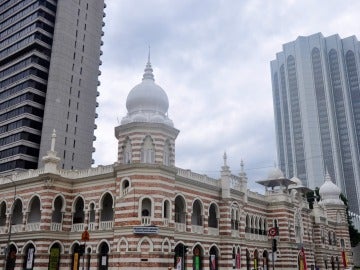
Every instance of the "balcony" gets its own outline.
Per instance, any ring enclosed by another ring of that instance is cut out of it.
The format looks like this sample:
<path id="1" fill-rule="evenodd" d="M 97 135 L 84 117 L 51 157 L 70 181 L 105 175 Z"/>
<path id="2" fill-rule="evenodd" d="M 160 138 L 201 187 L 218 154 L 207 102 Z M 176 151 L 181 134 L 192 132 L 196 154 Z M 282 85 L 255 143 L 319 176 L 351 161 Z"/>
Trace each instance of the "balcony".
<path id="1" fill-rule="evenodd" d="M 62 223 L 56 223 L 52 222 L 51 225 L 51 231 L 62 231 Z"/>
<path id="2" fill-rule="evenodd" d="M 147 226 L 151 225 L 151 217 L 146 216 L 142 216 L 144 217 L 141 217 L 141 224 L 145 226 Z"/>
<path id="3" fill-rule="evenodd" d="M 77 224 L 73 224 L 71 230 L 73 232 L 80 232 L 84 231 L 85 224 L 83 223 L 75 223 Z"/>
<path id="4" fill-rule="evenodd" d="M 113 221 L 100 221 L 100 224 L 99 229 L 102 230 L 112 230 L 113 228 Z"/>
<path id="5" fill-rule="evenodd" d="M 96 223 L 94 222 L 90 222 L 88 225 L 88 230 L 90 231 L 94 231 L 96 228 Z"/>
<path id="6" fill-rule="evenodd" d="M 7 230 L 7 227 L 5 226 L 0 226 L 0 234 L 5 234 Z"/>
<path id="7" fill-rule="evenodd" d="M 192 225 L 192 231 L 193 233 L 202 234 L 204 233 L 204 227 L 200 225 Z"/>
<path id="8" fill-rule="evenodd" d="M 169 225 L 169 219 L 165 218 L 163 220 L 163 225 L 166 227 L 170 226 Z"/>
<path id="9" fill-rule="evenodd" d="M 23 225 L 21 224 L 15 224 L 17 225 L 12 225 L 12 226 L 11 230 L 12 228 L 12 233 L 22 232 L 23 230 Z"/>
<path id="10" fill-rule="evenodd" d="M 29 223 L 27 224 L 26 225 L 26 231 L 40 231 L 40 223 Z"/>
<path id="11" fill-rule="evenodd" d="M 186 224 L 184 223 L 175 223 L 175 230 L 181 232 L 185 232 L 186 230 Z"/>
<path id="12" fill-rule="evenodd" d="M 127 188 L 125 188 L 122 192 L 122 196 L 126 196 L 128 194 L 129 190 L 128 186 Z"/>

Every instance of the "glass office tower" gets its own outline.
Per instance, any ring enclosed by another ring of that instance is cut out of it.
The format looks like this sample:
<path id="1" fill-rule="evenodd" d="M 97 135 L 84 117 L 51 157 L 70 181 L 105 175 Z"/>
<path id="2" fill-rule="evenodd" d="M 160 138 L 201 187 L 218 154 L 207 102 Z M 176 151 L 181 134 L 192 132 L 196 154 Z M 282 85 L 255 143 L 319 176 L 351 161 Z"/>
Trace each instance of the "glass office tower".
<path id="1" fill-rule="evenodd" d="M 89 167 L 92 163 L 93 144 L 97 102 L 96 102 L 101 50 L 101 42 L 104 12 L 104 0 L 0 0 L 0 173 L 12 170 L 37 168 L 41 163 L 41 158 L 50 149 L 51 135 L 55 128 L 57 136 L 56 150 L 61 158 L 61 167 L 67 169 L 79 169 Z"/>
<path id="2" fill-rule="evenodd" d="M 349 200 L 350 210 L 359 214 L 360 188 L 359 152 L 360 146 L 360 90 L 359 86 L 360 44 L 355 35 L 342 39 L 337 35 L 325 37 L 320 33 L 312 35 L 305 37 L 300 36 L 295 41 L 283 44 L 283 51 L 276 54 L 276 59 L 271 62 L 271 70 L 278 157 L 279 166 L 288 177 L 296 176 L 311 188 L 320 187 L 326 173 L 330 175 L 332 179 L 342 190 Z"/>

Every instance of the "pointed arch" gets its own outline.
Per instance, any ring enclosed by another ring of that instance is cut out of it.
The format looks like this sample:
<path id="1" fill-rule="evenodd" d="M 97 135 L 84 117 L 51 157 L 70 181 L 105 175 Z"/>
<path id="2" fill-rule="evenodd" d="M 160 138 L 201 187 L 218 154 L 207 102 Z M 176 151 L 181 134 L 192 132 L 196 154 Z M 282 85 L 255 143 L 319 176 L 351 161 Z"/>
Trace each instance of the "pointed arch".
<path id="1" fill-rule="evenodd" d="M 164 143 L 163 156 L 163 164 L 167 166 L 169 166 L 171 165 L 172 153 L 171 155 L 172 151 L 171 144 L 169 139 L 166 139 Z"/>
<path id="2" fill-rule="evenodd" d="M 29 201 L 27 209 L 28 214 L 27 221 L 28 225 L 30 223 L 39 223 L 41 219 L 41 202 L 40 197 L 38 194 L 34 194 Z"/>
<path id="3" fill-rule="evenodd" d="M 137 251 L 140 252 L 144 253 L 153 252 L 153 243 L 151 239 L 149 237 L 145 236 L 139 240 L 137 247 Z"/>
<path id="4" fill-rule="evenodd" d="M 164 237 L 166 238 L 163 240 L 161 249 L 163 253 L 171 253 L 172 248 L 170 240 L 168 237 Z"/>
<path id="5" fill-rule="evenodd" d="M 143 141 L 141 151 L 141 163 L 154 163 L 155 161 L 155 148 L 153 140 L 151 136 L 150 135 L 146 135 Z"/>
<path id="6" fill-rule="evenodd" d="M 132 163 L 132 145 L 131 141 L 129 137 L 126 137 L 126 138 L 122 147 L 123 149 L 123 162 L 124 164 L 128 164 Z"/>
<path id="7" fill-rule="evenodd" d="M 128 251 L 129 244 L 128 243 L 127 239 L 124 237 L 122 237 L 119 241 L 117 247 L 117 252 L 124 253 Z"/>

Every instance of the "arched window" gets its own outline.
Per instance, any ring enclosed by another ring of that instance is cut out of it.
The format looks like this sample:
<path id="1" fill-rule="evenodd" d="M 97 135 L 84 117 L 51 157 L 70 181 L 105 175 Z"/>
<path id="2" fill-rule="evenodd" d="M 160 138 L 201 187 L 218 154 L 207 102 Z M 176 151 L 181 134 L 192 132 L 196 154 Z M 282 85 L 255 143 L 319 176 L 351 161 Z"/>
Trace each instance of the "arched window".
<path id="1" fill-rule="evenodd" d="M 171 162 L 171 147 L 169 142 L 168 139 L 165 143 L 164 147 L 163 160 L 163 164 L 167 166 L 170 166 L 171 165 L 170 160 Z"/>
<path id="2" fill-rule="evenodd" d="M 6 225 L 6 204 L 3 200 L 3 202 L 1 202 L 0 207 L 0 227 L 2 227 Z"/>
<path id="3" fill-rule="evenodd" d="M 150 136 L 146 136 L 143 143 L 141 153 L 141 162 L 144 163 L 154 163 L 155 161 L 155 150 L 152 138 Z"/>
<path id="4" fill-rule="evenodd" d="M 209 254 L 209 260 L 210 270 L 217 270 L 218 268 L 219 253 L 218 249 L 214 246 L 212 247 L 211 248 Z"/>
<path id="5" fill-rule="evenodd" d="M 101 206 L 101 221 L 112 221 L 114 213 L 113 212 L 113 198 L 110 193 L 106 193 L 103 197 L 102 199 Z"/>
<path id="6" fill-rule="evenodd" d="M 175 199 L 175 223 L 185 223 L 186 219 L 186 205 L 185 201 L 181 196 L 177 196 Z"/>
<path id="7" fill-rule="evenodd" d="M 143 198 L 141 202 L 141 219 L 142 225 L 149 225 L 151 224 L 152 208 L 152 203 L 150 199 L 148 198 Z"/>
<path id="8" fill-rule="evenodd" d="M 53 230 L 55 229 L 57 230 L 61 230 L 61 227 L 63 215 L 62 210 L 64 205 L 63 204 L 63 199 L 61 196 L 57 196 L 55 200 L 53 205 L 52 220 L 52 224 L 60 224 L 57 226 L 51 226 L 54 227 Z"/>
<path id="9" fill-rule="evenodd" d="M 250 233 L 251 231 L 250 226 L 251 228 L 250 222 L 250 218 L 248 214 L 246 215 L 245 230 L 246 233 Z"/>
<path id="10" fill-rule="evenodd" d="M 263 256 L 263 269 L 270 269 L 269 266 L 269 256 L 267 251 L 265 250 L 264 249 Z"/>
<path id="11" fill-rule="evenodd" d="M 186 260 L 188 247 L 184 245 L 181 243 L 180 243 L 176 245 L 174 251 L 174 269 L 186 269 L 185 266 L 185 262 Z"/>
<path id="12" fill-rule="evenodd" d="M 239 228 L 239 211 L 236 205 L 233 205 L 231 208 L 231 229 L 234 230 L 238 230 Z"/>
<path id="13" fill-rule="evenodd" d="M 209 210 L 208 225 L 209 227 L 214 228 L 218 228 L 218 213 L 216 205 L 213 202 L 210 206 Z"/>
<path id="14" fill-rule="evenodd" d="M 295 215 L 295 239 L 297 243 L 301 243 L 302 239 L 302 235 L 301 230 L 302 232 L 301 225 L 301 218 L 300 213 L 297 212 Z"/>
<path id="15" fill-rule="evenodd" d="M 121 183 L 121 196 L 123 196 L 127 195 L 127 194 L 129 191 L 130 185 L 130 181 L 128 179 L 124 179 Z"/>
<path id="16" fill-rule="evenodd" d="M 99 248 L 99 270 L 107 270 L 108 268 L 108 259 L 109 247 L 107 243 L 106 242 L 102 242 Z"/>
<path id="17" fill-rule="evenodd" d="M 73 217 L 73 224 L 77 224 L 84 223 L 84 215 L 85 217 L 84 210 L 84 202 L 82 198 L 80 197 L 78 197 L 75 203 Z"/>
<path id="18" fill-rule="evenodd" d="M 35 254 L 35 248 L 33 244 L 30 244 L 26 246 L 24 250 L 25 258 L 23 264 L 23 269 L 30 270 L 32 270 L 34 266 Z"/>
<path id="19" fill-rule="evenodd" d="M 14 204 L 12 217 L 12 221 L 11 224 L 15 225 L 19 225 L 23 224 L 23 205 L 21 200 L 19 199 L 17 199 Z"/>
<path id="20" fill-rule="evenodd" d="M 41 208 L 39 197 L 35 196 L 36 197 L 33 197 L 29 205 L 29 209 L 28 218 L 27 222 L 30 223 L 39 223 L 41 218 L 41 213 L 40 206 Z"/>
<path id="21" fill-rule="evenodd" d="M 193 206 L 191 220 L 191 224 L 194 225 L 201 226 L 203 225 L 202 216 L 202 205 L 200 201 L 199 200 L 195 200 Z"/>
<path id="22" fill-rule="evenodd" d="M 165 200 L 163 203 L 163 218 L 166 219 L 170 219 L 170 204 L 169 200 Z"/>
<path id="23" fill-rule="evenodd" d="M 89 221 L 90 225 L 91 223 L 95 223 L 95 204 L 93 203 L 91 203 L 89 209 Z"/>
<path id="24" fill-rule="evenodd" d="M 124 144 L 123 149 L 123 163 L 126 164 L 130 164 L 132 161 L 132 149 L 131 142 L 129 138 L 127 138 Z"/>

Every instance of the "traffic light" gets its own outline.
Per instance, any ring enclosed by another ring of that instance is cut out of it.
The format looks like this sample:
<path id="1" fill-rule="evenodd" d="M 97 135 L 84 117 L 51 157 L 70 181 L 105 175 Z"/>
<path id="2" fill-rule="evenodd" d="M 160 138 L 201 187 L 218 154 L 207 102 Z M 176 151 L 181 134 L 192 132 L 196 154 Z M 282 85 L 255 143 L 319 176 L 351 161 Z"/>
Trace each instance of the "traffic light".
<path id="1" fill-rule="evenodd" d="M 277 251 L 277 240 L 276 239 L 272 239 L 272 251 L 275 252 Z"/>

